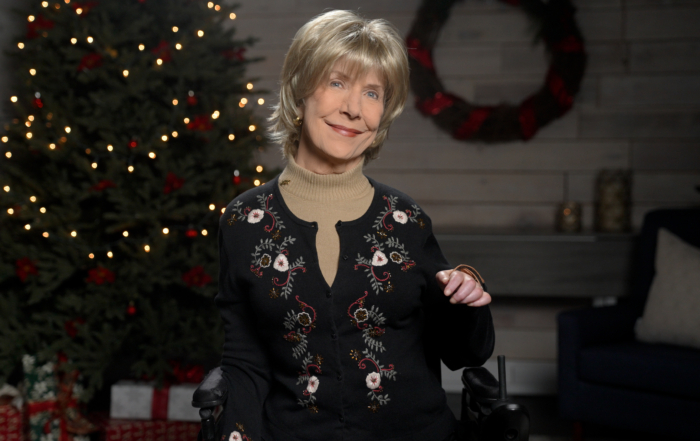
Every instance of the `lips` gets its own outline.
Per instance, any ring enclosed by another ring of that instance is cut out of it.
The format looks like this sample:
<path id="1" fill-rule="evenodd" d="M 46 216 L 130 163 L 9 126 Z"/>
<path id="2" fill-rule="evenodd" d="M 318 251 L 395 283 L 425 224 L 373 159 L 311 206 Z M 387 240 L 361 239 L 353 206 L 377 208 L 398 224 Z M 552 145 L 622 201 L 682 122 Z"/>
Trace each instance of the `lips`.
<path id="1" fill-rule="evenodd" d="M 338 133 L 339 133 L 345 136 L 354 137 L 365 132 L 361 131 L 354 129 L 348 128 L 344 126 L 340 125 L 336 125 L 328 123 L 325 124 L 327 124 Z"/>

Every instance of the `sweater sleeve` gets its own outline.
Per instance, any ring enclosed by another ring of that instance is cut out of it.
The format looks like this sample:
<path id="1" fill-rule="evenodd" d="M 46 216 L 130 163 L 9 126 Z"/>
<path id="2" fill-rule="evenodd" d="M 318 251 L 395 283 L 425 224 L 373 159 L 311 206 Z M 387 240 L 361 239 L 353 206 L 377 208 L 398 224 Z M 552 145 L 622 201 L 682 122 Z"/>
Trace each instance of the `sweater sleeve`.
<path id="1" fill-rule="evenodd" d="M 248 300 L 245 287 L 236 282 L 225 239 L 220 228 L 219 237 L 220 269 L 219 278 L 219 291 L 215 301 L 220 311 L 224 326 L 225 336 L 221 365 L 224 377 L 228 384 L 228 396 L 218 429 L 219 435 L 216 439 L 229 439 L 234 430 L 240 434 L 236 439 L 244 439 L 261 440 L 263 405 L 269 390 L 270 379 L 268 358 L 256 330 L 255 315 Z"/>
<path id="2" fill-rule="evenodd" d="M 454 268 L 447 261 L 443 254 L 428 222 L 429 232 L 424 244 L 423 250 L 425 262 L 423 266 L 425 270 L 426 286 L 425 300 L 426 328 L 440 357 L 447 367 L 453 370 L 473 366 L 481 366 L 492 355 L 495 341 L 493 324 L 489 306 L 475 307 L 460 304 L 456 305 L 449 303 L 449 297 L 445 296 L 435 276 L 440 271 Z"/>

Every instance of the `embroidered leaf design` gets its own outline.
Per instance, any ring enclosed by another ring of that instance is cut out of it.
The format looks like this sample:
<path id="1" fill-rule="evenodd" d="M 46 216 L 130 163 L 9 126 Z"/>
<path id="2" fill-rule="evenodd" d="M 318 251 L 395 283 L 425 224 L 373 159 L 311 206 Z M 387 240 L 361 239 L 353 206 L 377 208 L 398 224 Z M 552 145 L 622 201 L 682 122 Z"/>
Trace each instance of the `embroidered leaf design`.
<path id="1" fill-rule="evenodd" d="M 417 217 L 421 214 L 421 210 L 419 206 L 415 204 L 412 205 L 413 210 L 411 214 L 409 216 L 409 220 L 414 223 L 418 222 Z"/>
<path id="2" fill-rule="evenodd" d="M 256 246 L 254 252 L 250 254 L 253 256 L 252 264 L 256 266 L 260 266 L 260 260 L 262 256 L 260 255 L 262 251 L 267 250 L 271 251 L 275 245 L 272 240 L 273 239 L 267 239 L 261 239 L 260 244 Z"/>
<path id="3" fill-rule="evenodd" d="M 365 343 L 369 346 L 369 348 L 377 351 L 382 352 L 386 350 L 382 342 L 376 339 L 369 334 L 372 328 L 368 328 L 363 330 L 363 335 Z"/>
<path id="4" fill-rule="evenodd" d="M 384 249 L 376 238 L 374 234 L 368 234 L 364 236 L 363 236 L 367 242 L 371 242 L 379 251 L 384 251 Z"/>
<path id="5" fill-rule="evenodd" d="M 374 321 L 376 325 L 382 325 L 386 322 L 386 318 L 383 315 L 383 313 L 379 313 L 378 309 L 376 305 L 372 305 L 370 309 L 368 311 L 370 318 Z"/>
<path id="6" fill-rule="evenodd" d="M 295 313 L 293 309 L 292 311 L 287 312 L 287 316 L 284 321 L 284 325 L 287 330 L 294 330 L 295 327 L 297 322 L 297 313 Z"/>
<path id="7" fill-rule="evenodd" d="M 301 333 L 300 335 L 301 339 L 299 343 L 293 347 L 293 358 L 298 358 L 306 351 L 308 343 L 307 337 L 305 334 Z M 297 330 L 297 334 L 301 331 Z M 308 381 L 308 377 L 307 375 L 307 379 Z"/>

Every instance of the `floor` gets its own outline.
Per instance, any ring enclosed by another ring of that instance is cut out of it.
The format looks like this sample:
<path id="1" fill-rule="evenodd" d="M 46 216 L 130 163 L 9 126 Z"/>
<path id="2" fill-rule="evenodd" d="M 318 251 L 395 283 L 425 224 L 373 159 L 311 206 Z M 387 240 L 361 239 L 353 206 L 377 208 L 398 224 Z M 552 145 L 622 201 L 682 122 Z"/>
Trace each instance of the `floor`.
<path id="1" fill-rule="evenodd" d="M 510 396 L 511 400 L 526 407 L 530 415 L 530 441 L 573 441 L 573 424 L 558 417 L 557 396 Z M 636 432 L 624 431 L 609 427 L 588 424 L 583 426 L 584 441 L 645 441 L 650 440 L 658 441 L 659 437 Z M 448 404 L 455 414 L 459 416 L 461 405 L 461 395 L 450 393 L 448 397 Z M 667 439 L 663 441 L 673 441 Z"/>

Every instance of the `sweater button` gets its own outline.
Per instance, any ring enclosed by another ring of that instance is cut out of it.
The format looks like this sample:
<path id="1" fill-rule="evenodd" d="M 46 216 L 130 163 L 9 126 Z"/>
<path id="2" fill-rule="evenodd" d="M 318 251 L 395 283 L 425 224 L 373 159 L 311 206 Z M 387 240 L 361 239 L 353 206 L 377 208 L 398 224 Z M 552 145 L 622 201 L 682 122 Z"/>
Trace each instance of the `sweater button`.
<path id="1" fill-rule="evenodd" d="M 332 295 L 331 291 L 327 291 L 326 295 L 329 299 Z"/>
<path id="2" fill-rule="evenodd" d="M 344 255 L 343 258 L 344 260 L 348 260 L 349 256 L 348 258 L 348 255 Z"/>
<path id="3" fill-rule="evenodd" d="M 331 337 L 333 340 L 337 339 L 337 335 L 336 333 L 332 333 L 331 336 Z"/>

